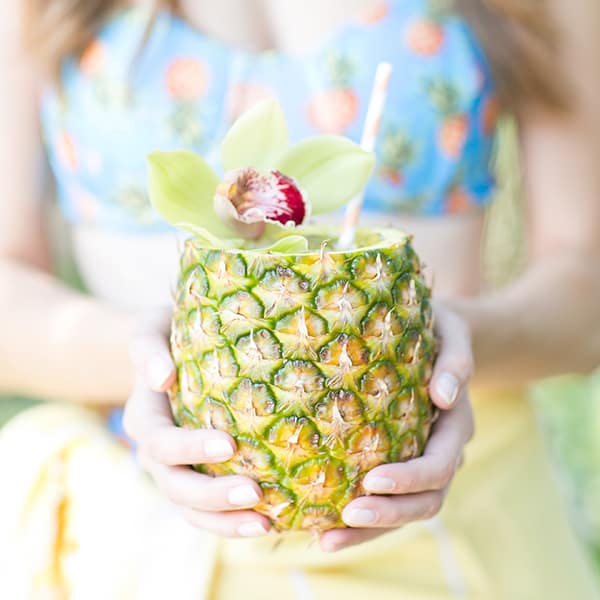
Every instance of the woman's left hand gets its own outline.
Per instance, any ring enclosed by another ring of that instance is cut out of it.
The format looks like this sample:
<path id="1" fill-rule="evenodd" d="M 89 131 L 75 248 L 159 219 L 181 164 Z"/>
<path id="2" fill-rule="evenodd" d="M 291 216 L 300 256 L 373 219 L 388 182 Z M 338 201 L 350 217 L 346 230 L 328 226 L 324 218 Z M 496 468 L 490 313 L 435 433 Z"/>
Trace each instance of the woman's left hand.
<path id="1" fill-rule="evenodd" d="M 430 394 L 434 403 L 442 411 L 434 426 L 423 456 L 406 462 L 383 465 L 375 468 L 364 478 L 364 486 L 371 495 L 358 498 L 345 507 L 342 517 L 348 528 L 332 530 L 324 533 L 319 543 L 324 551 L 336 551 L 372 539 L 413 521 L 432 518 L 439 512 L 455 472 L 462 462 L 464 446 L 474 434 L 474 422 L 467 389 L 467 385 L 473 368 L 470 334 L 468 327 L 462 319 L 443 306 L 435 306 L 436 335 L 441 343 L 430 384 Z"/>

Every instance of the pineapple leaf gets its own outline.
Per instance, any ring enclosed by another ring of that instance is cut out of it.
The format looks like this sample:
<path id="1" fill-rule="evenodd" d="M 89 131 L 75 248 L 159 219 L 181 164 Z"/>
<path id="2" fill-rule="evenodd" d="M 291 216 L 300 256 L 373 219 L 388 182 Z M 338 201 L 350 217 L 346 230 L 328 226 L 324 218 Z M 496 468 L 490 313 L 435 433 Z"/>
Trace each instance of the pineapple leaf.
<path id="1" fill-rule="evenodd" d="M 199 155 L 186 151 L 154 152 L 149 155 L 148 160 L 149 173 L 148 178 L 149 197 L 153 207 L 170 224 L 186 224 L 186 229 L 197 227 L 209 229 L 213 235 L 231 237 L 236 234 L 216 215 L 213 204 L 215 193 L 219 178 L 206 162 Z"/>
<path id="2" fill-rule="evenodd" d="M 223 249 L 244 248 L 246 241 L 238 238 L 223 239 L 213 235 L 203 227 L 188 223 L 176 223 L 175 226 L 180 229 L 187 231 L 193 234 L 194 238 L 200 242 L 202 246 L 208 248 Z"/>
<path id="3" fill-rule="evenodd" d="M 265 248 L 260 248 L 261 252 L 269 252 L 286 254 L 290 253 L 305 252 L 308 250 L 308 241 L 304 236 L 298 235 L 290 235 L 282 238 L 270 246 Z"/>
<path id="4" fill-rule="evenodd" d="M 361 193 L 368 180 L 374 166 L 374 156 L 346 138 L 330 135 L 310 138 L 303 141 L 289 150 L 282 158 L 277 167 L 284 175 L 294 178 L 311 203 L 312 214 L 320 214 L 335 211 L 353 198 Z"/>
<path id="5" fill-rule="evenodd" d="M 260 103 L 242 115 L 233 125 L 224 138 L 221 148 L 222 165 L 226 171 L 249 167 L 264 171 L 270 170 L 279 158 L 287 149 L 289 145 L 288 130 L 284 113 L 279 103 L 275 100 L 269 99 Z"/>

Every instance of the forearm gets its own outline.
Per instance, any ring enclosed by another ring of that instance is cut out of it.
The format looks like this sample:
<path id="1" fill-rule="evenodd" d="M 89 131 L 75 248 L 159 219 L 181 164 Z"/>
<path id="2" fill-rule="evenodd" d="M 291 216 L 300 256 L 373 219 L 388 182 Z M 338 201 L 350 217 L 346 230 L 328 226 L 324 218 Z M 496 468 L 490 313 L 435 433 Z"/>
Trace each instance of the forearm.
<path id="1" fill-rule="evenodd" d="M 133 316 L 71 290 L 49 275 L 17 262 L 1 261 L 0 269 L 0 391 L 40 397 L 68 400 L 98 405 L 116 405 L 124 402 L 131 387 L 132 369 L 128 355 L 128 344 L 133 325 Z"/>
<path id="2" fill-rule="evenodd" d="M 537 378 L 568 372 L 588 372 L 600 365 L 600 260 L 574 254 L 565 254 L 561 256 L 554 255 L 536 263 L 520 278 L 508 287 L 493 294 L 476 299 L 453 300 L 451 304 L 469 323 L 472 331 L 475 361 L 475 382 L 487 385 L 519 385 Z"/>

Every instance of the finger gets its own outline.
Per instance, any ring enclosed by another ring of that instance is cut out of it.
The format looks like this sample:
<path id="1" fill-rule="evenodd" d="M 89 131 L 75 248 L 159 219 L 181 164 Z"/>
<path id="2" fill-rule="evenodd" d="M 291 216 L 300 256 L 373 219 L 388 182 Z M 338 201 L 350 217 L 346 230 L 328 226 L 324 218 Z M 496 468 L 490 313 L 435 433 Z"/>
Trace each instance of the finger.
<path id="1" fill-rule="evenodd" d="M 150 390 L 142 379 L 138 378 L 133 391 L 126 404 L 123 416 L 123 426 L 127 435 L 138 442 L 152 434 L 153 430 L 160 427 L 173 426 L 173 418 L 168 400 L 164 393 L 155 392 Z"/>
<path id="2" fill-rule="evenodd" d="M 390 531 L 389 529 L 381 528 L 365 529 L 341 528 L 328 531 L 323 534 L 320 539 L 320 546 L 323 551 L 328 552 L 335 552 L 351 546 L 357 545 L 376 538 Z"/>
<path id="3" fill-rule="evenodd" d="M 212 429 L 198 429 L 192 430 L 178 427 L 174 425 L 168 401 L 164 394 L 147 390 L 143 383 L 139 382 L 127 404 L 123 418 L 125 432 L 138 443 L 140 452 L 156 462 L 166 465 L 190 465 L 202 463 L 219 463 L 230 459 L 236 451 L 236 444 L 233 438 L 227 433 Z"/>
<path id="4" fill-rule="evenodd" d="M 190 430 L 176 427 L 171 424 L 158 425 L 146 434 L 140 444 L 140 451 L 146 454 L 153 460 L 161 464 L 170 466 L 225 462 L 233 457 L 236 447 L 235 442 L 229 434 L 215 430 L 205 429 Z"/>
<path id="5" fill-rule="evenodd" d="M 434 368 L 430 385 L 430 393 L 433 401 L 439 408 L 447 409 L 454 405 L 462 390 L 468 382 L 473 372 L 473 362 L 470 332 L 465 322 L 454 313 L 442 307 L 436 307 L 436 333 L 440 341 L 440 348 Z"/>
<path id="6" fill-rule="evenodd" d="M 204 511 L 228 511 L 254 507 L 260 500 L 262 493 L 257 483 L 247 477 L 237 476 L 212 477 L 198 473 L 187 467 L 170 467 L 154 463 L 150 468 L 150 473 L 161 491 L 173 502 L 183 507 Z"/>
<path id="7" fill-rule="evenodd" d="M 362 484 L 368 492 L 378 494 L 410 494 L 443 489 L 451 482 L 459 465 L 465 444 L 473 435 L 473 418 L 466 393 L 453 410 L 443 413 L 434 426 L 431 437 L 425 449 L 423 456 L 403 463 L 393 463 L 373 468 L 366 476 Z"/>
<path id="8" fill-rule="evenodd" d="M 220 513 L 200 511 L 189 509 L 183 509 L 183 513 L 186 519 L 193 525 L 221 536 L 233 538 L 240 537 L 260 537 L 268 534 L 271 528 L 269 520 L 264 516 L 252 511 L 239 511 L 231 513 Z"/>
<path id="9" fill-rule="evenodd" d="M 176 374 L 168 343 L 168 336 L 170 329 L 170 311 L 165 309 L 149 311 L 141 317 L 130 345 L 130 355 L 137 372 L 144 380 L 150 388 L 156 391 L 165 391 L 174 383 Z"/>
<path id="10" fill-rule="evenodd" d="M 441 508 L 444 498 L 444 493 L 439 491 L 399 496 L 374 496 L 358 498 L 345 507 L 342 514 L 343 521 L 350 527 L 363 528 L 394 528 L 413 521 L 430 519 L 438 513 Z"/>

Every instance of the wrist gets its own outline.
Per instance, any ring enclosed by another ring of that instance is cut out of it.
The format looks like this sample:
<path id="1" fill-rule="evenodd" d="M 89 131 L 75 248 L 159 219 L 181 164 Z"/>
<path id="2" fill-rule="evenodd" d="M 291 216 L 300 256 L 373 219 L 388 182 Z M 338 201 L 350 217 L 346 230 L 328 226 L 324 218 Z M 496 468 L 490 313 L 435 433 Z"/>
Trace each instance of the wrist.
<path id="1" fill-rule="evenodd" d="M 498 361 L 509 334 L 510 329 L 501 306 L 491 297 L 477 297 L 475 298 L 453 298 L 444 300 L 444 304 L 462 318 L 468 325 L 471 335 L 471 341 L 475 367 L 475 380 L 491 379 L 491 372 Z"/>
<path id="2" fill-rule="evenodd" d="M 123 405 L 133 386 L 133 369 L 129 355 L 129 344 L 133 333 L 135 320 L 132 313 L 99 302 L 93 299 L 86 298 L 78 300 L 64 311 L 69 314 L 70 323 L 62 322 L 63 342 L 64 354 L 84 351 L 78 356 L 72 356 L 71 365 L 80 367 L 81 371 L 70 375 L 74 389 L 86 390 L 84 401 L 99 406 L 118 406 Z M 79 344 L 72 341 L 79 337 Z"/>

